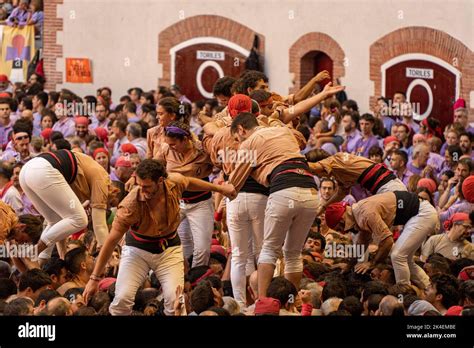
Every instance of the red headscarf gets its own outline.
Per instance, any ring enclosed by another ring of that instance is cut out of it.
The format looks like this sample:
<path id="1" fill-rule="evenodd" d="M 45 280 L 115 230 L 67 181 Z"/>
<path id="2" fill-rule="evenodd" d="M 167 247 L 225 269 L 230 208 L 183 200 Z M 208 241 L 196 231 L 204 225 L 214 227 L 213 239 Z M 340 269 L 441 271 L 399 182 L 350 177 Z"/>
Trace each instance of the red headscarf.
<path id="1" fill-rule="evenodd" d="M 97 136 L 99 139 L 101 141 L 105 143 L 109 142 L 108 141 L 108 131 L 104 128 L 100 127 L 96 127 L 94 131 Z"/>
<path id="2" fill-rule="evenodd" d="M 79 116 L 75 118 L 75 121 L 76 125 L 83 125 L 88 126 L 89 124 L 89 119 L 87 117 L 81 116 Z"/>
<path id="3" fill-rule="evenodd" d="M 120 149 L 123 154 L 127 153 L 130 154 L 137 154 L 138 152 L 137 148 L 132 144 L 130 143 L 126 143 L 121 145 Z"/>
<path id="4" fill-rule="evenodd" d="M 94 150 L 93 155 L 94 160 L 99 153 L 103 153 L 107 155 L 108 156 L 109 156 L 109 152 L 104 148 L 96 148 L 98 149 Z"/>
<path id="5" fill-rule="evenodd" d="M 419 180 L 417 186 L 427 188 L 431 193 L 432 195 L 436 190 L 437 186 L 435 181 L 433 179 L 429 178 L 423 178 Z"/>
<path id="6" fill-rule="evenodd" d="M 342 219 L 346 209 L 347 203 L 348 202 L 338 202 L 330 205 L 326 208 L 325 217 L 326 223 L 328 227 L 332 229 L 335 228 Z"/>
<path id="7" fill-rule="evenodd" d="M 231 117 L 234 118 L 240 113 L 243 112 L 251 112 L 252 110 L 252 101 L 250 97 L 246 95 L 242 94 L 236 94 L 229 99 L 228 106 L 228 111 Z"/>
<path id="8" fill-rule="evenodd" d="M 43 130 L 40 134 L 43 139 L 48 140 L 50 139 L 52 134 L 53 130 L 52 128 L 47 128 Z"/>
<path id="9" fill-rule="evenodd" d="M 464 180 L 462 186 L 462 192 L 465 199 L 467 201 L 470 203 L 474 203 L 474 175 L 471 175 Z"/>
<path id="10" fill-rule="evenodd" d="M 455 222 L 464 221 L 470 221 L 469 216 L 467 213 L 455 213 L 452 217 L 444 222 L 444 227 L 446 231 L 451 229 L 453 225 Z"/>

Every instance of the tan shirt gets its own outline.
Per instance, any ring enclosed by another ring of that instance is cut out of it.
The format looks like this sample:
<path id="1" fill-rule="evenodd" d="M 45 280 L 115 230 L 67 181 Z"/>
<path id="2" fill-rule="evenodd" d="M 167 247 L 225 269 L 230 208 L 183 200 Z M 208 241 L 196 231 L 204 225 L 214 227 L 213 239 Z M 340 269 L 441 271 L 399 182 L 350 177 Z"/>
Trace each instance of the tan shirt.
<path id="1" fill-rule="evenodd" d="M 146 159 L 156 159 L 160 160 L 163 159 L 162 153 L 163 151 L 163 147 L 165 143 L 164 138 L 164 128 L 159 125 L 148 129 L 147 134 L 147 146 Z"/>
<path id="2" fill-rule="evenodd" d="M 472 243 L 465 240 L 451 241 L 448 237 L 447 233 L 444 233 L 432 236 L 422 245 L 421 253 L 423 257 L 428 258 L 431 254 L 438 253 L 449 259 L 454 260 L 458 258 L 464 257 L 465 258 L 474 259 L 474 252 Z"/>
<path id="3" fill-rule="evenodd" d="M 390 229 L 393 225 L 395 219 L 397 206 L 396 205 L 396 195 L 392 192 L 388 192 L 375 195 L 360 201 L 352 205 L 352 218 L 356 224 L 355 228 L 363 234 L 370 234 L 374 244 L 378 244 L 388 237 L 392 236 Z M 345 230 L 352 228 L 351 223 L 346 222 Z M 365 239 L 366 236 L 358 236 L 358 239 Z"/>
<path id="4" fill-rule="evenodd" d="M 229 182 L 233 184 L 237 191 L 239 191 L 247 179 L 250 174 L 259 184 L 269 187 L 268 177 L 275 168 L 280 164 L 292 158 L 305 158 L 300 153 L 298 143 L 290 129 L 286 127 L 268 127 L 266 128 L 257 128 L 253 134 L 240 145 L 240 149 L 245 156 L 240 157 L 247 160 L 238 161 L 235 170 L 230 174 Z"/>
<path id="5" fill-rule="evenodd" d="M 125 198 L 119 205 L 112 227 L 121 233 L 127 232 L 130 227 L 134 226 L 133 229 L 140 234 L 151 237 L 159 237 L 168 235 L 175 232 L 180 222 L 180 214 L 179 201 L 187 186 L 188 180 L 183 176 L 172 172 L 164 182 L 164 194 L 160 195 L 149 201 L 144 198 L 139 187 L 135 187 Z"/>
<path id="6" fill-rule="evenodd" d="M 343 188 L 350 188 L 356 184 L 357 180 L 366 169 L 376 163 L 366 158 L 347 153 L 340 152 L 316 163 L 309 163 L 310 168 L 315 175 L 329 177 L 334 177 Z"/>
<path id="7" fill-rule="evenodd" d="M 77 160 L 78 168 L 77 177 L 71 185 L 72 189 L 82 203 L 83 202 L 90 199 L 90 208 L 107 209 L 109 191 L 111 188 L 111 183 L 109 175 L 101 165 L 99 164 L 91 157 L 81 153 L 74 153 Z"/>
<path id="8" fill-rule="evenodd" d="M 168 146 L 164 147 L 163 157 L 166 163 L 167 173 L 178 173 L 189 177 L 193 177 L 201 179 L 209 176 L 212 171 L 212 164 L 209 156 L 205 151 L 201 149 L 201 144 L 198 142 L 193 144 L 193 148 L 189 153 L 184 155 L 179 153 Z"/>
<path id="9" fill-rule="evenodd" d="M 8 205 L 2 201 L 0 201 L 0 244 L 3 244 L 7 236 L 12 229 L 17 225 L 18 221 L 18 217 L 12 207 Z"/>
<path id="10" fill-rule="evenodd" d="M 228 106 L 227 106 L 220 112 L 215 114 L 213 118 L 215 123 L 217 127 L 221 128 L 226 126 L 230 126 L 232 122 L 232 119 L 228 111 Z"/>
<path id="11" fill-rule="evenodd" d="M 223 170 L 226 175 L 230 175 L 235 166 L 235 161 L 232 160 L 237 154 L 240 145 L 233 137 L 230 130 L 230 127 L 225 127 L 220 129 L 212 136 L 206 135 L 203 140 L 203 145 L 204 149 L 209 155 L 213 165 Z"/>

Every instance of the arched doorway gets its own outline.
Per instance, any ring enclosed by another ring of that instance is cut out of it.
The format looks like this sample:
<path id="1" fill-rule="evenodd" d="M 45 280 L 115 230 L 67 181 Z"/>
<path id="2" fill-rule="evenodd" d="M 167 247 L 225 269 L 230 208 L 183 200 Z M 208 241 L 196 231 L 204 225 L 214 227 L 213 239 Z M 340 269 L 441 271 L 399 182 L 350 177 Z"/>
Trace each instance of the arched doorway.
<path id="1" fill-rule="evenodd" d="M 470 78 L 474 64 L 474 53 L 461 42 L 445 32 L 427 27 L 406 27 L 394 31 L 382 37 L 370 46 L 370 78 L 374 83 L 374 94 L 370 98 L 370 103 L 373 108 L 379 96 L 392 97 L 395 89 L 410 92 L 411 99 L 420 103 L 421 114 L 437 116 L 443 125 L 452 122 L 453 118 L 452 104 L 456 98 L 463 98 L 470 105 L 470 94 L 474 89 L 474 79 Z M 432 94 L 432 108 L 429 112 L 431 96 Z"/>
<path id="2" fill-rule="evenodd" d="M 310 51 L 302 57 L 300 62 L 301 66 L 300 79 L 302 85 L 304 85 L 308 82 L 319 72 L 325 70 L 329 72 L 330 76 L 333 76 L 333 67 L 334 63 L 332 59 L 325 53 L 320 51 Z M 332 81 L 328 79 L 320 84 L 322 86 Z"/>
<path id="3" fill-rule="evenodd" d="M 344 61 L 345 54 L 339 44 L 327 34 L 316 32 L 311 32 L 300 37 L 291 47 L 289 51 L 290 58 L 289 63 L 289 69 L 294 77 L 294 87 L 290 89 L 291 94 L 305 85 L 314 75 L 323 70 L 329 70 L 333 81 L 344 76 L 345 72 Z M 330 81 L 323 81 L 324 84 Z"/>
<path id="4" fill-rule="evenodd" d="M 214 15 L 198 15 L 181 20 L 160 32 L 158 40 L 159 46 L 158 62 L 162 65 L 163 73 L 157 84 L 167 86 L 177 83 L 183 89 L 185 94 L 192 100 L 211 97 L 212 87 L 216 79 L 223 75 L 238 76 L 244 68 L 244 63 L 252 46 L 255 35 L 259 36 L 260 47 L 258 53 L 263 57 L 265 44 L 264 37 L 245 26 L 228 18 Z"/>
<path id="5" fill-rule="evenodd" d="M 405 54 L 397 57 L 382 65 L 382 77 L 383 83 L 382 94 L 391 98 L 396 91 L 401 91 L 406 92 L 407 98 L 412 105 L 415 113 L 415 119 L 419 121 L 430 116 L 435 117 L 439 119 L 443 127 L 452 121 L 452 105 L 459 96 L 459 88 L 461 75 L 459 71 L 438 58 L 429 55 L 419 54 Z"/>
<path id="6" fill-rule="evenodd" d="M 225 76 L 239 76 L 241 72 L 245 69 L 245 60 L 249 53 L 249 51 L 229 41 L 223 39 L 211 37 L 199 37 L 183 42 L 171 49 L 171 84 L 177 84 L 181 87 L 184 94 L 191 100 L 208 99 L 213 98 L 213 85 L 218 78 Z"/>

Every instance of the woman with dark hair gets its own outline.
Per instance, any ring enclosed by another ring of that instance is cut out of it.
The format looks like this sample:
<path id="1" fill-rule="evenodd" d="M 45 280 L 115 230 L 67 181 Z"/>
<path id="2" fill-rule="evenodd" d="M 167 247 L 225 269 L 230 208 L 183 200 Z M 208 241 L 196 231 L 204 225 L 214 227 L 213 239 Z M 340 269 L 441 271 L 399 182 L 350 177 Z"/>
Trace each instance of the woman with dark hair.
<path id="1" fill-rule="evenodd" d="M 193 255 L 192 267 L 203 265 L 207 265 L 209 261 L 213 226 L 213 214 L 214 212 L 211 192 L 207 191 L 199 192 L 191 192 L 183 191 L 180 207 L 180 212 L 181 222 L 178 228 L 178 232 L 183 246 L 183 251 L 185 259 Z M 191 132 L 188 124 L 179 121 L 175 121 L 170 123 L 165 129 L 165 143 L 168 145 L 163 152 L 163 159 L 166 164 L 167 171 L 170 173 L 178 173 L 188 177 L 193 177 L 201 179 L 205 181 L 209 181 L 208 177 L 212 170 L 212 164 L 209 155 L 202 150 L 200 143 Z"/>

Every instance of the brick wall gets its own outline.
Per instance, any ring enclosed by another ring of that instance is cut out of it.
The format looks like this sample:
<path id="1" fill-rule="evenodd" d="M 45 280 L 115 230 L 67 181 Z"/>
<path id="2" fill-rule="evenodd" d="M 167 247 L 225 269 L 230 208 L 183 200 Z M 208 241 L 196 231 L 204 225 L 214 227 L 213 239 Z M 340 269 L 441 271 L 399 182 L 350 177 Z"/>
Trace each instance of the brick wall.
<path id="1" fill-rule="evenodd" d="M 390 60 L 400 55 L 412 53 L 422 53 L 434 56 L 445 61 L 461 72 L 460 97 L 466 100 L 467 105 L 469 106 L 469 93 L 474 90 L 474 53 L 469 50 L 464 44 L 446 33 L 442 31 L 426 27 L 407 27 L 399 29 L 388 34 L 378 40 L 370 46 L 370 78 L 374 83 L 374 95 L 370 96 L 370 104 L 372 108 L 375 104 L 376 98 L 380 96 L 382 91 L 381 80 L 381 65 Z M 470 109 L 471 115 L 474 109 Z"/>
<path id="2" fill-rule="evenodd" d="M 315 51 L 325 52 L 333 61 L 333 79 L 335 80 L 345 75 L 344 60 L 345 56 L 344 52 L 338 43 L 333 38 L 326 34 L 317 32 L 311 32 L 302 36 L 293 44 L 289 50 L 289 69 L 290 73 L 294 74 L 294 87 L 289 89 L 291 94 L 302 87 L 303 81 L 312 72 L 310 64 L 300 61 L 304 56 L 310 52 Z"/>
<path id="3" fill-rule="evenodd" d="M 171 62 L 170 49 L 180 43 L 196 37 L 201 37 L 205 36 L 222 38 L 235 43 L 244 48 L 250 50 L 256 33 L 260 38 L 259 53 L 263 57 L 265 41 L 262 35 L 258 34 L 249 28 L 239 23 L 224 17 L 213 15 L 199 15 L 184 19 L 172 25 L 160 32 L 158 40 L 158 62 L 163 65 L 163 77 L 158 81 L 158 85 L 170 86 L 171 73 Z"/>
<path id="4" fill-rule="evenodd" d="M 57 17 L 57 6 L 63 4 L 63 0 L 48 0 L 44 2 L 44 26 L 43 41 L 44 39 L 43 49 L 44 69 L 46 80 L 46 89 L 50 90 L 54 90 L 57 84 L 61 84 L 63 80 L 62 72 L 56 71 L 56 62 L 58 58 L 62 58 L 63 54 L 63 50 L 62 45 L 57 45 L 57 32 L 63 30 L 63 19 Z"/>

